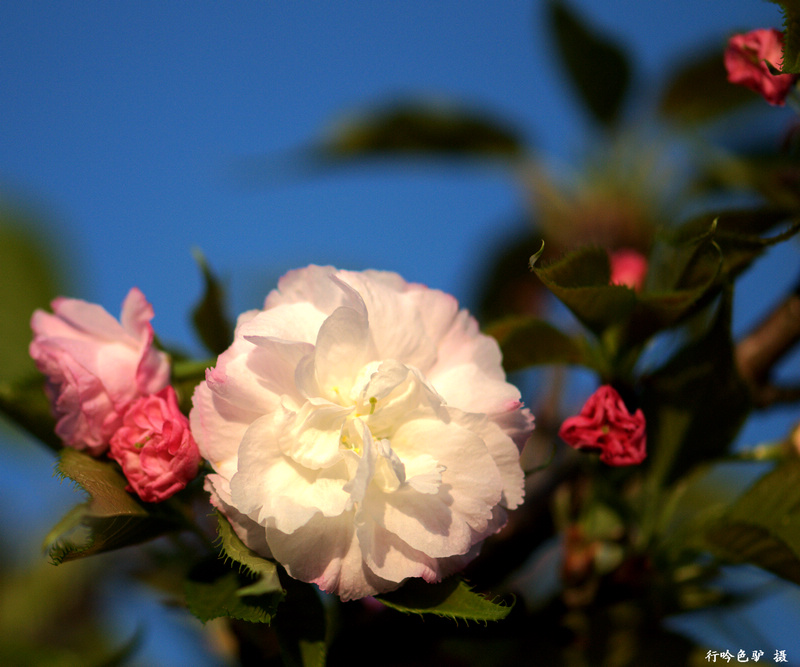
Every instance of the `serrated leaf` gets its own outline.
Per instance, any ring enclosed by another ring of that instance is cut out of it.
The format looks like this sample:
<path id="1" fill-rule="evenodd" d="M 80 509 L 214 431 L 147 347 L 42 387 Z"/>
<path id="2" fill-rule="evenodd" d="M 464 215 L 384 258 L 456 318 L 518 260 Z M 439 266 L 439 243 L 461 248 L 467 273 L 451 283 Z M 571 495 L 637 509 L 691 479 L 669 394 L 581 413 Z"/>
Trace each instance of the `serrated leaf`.
<path id="1" fill-rule="evenodd" d="M 221 547 L 225 555 L 243 567 L 249 574 L 257 579 L 254 583 L 239 590 L 238 595 L 258 595 L 270 593 L 284 593 L 279 579 L 277 565 L 273 562 L 261 557 L 247 547 L 236 534 L 227 520 L 220 514 L 218 518 L 218 531 Z"/>
<path id="2" fill-rule="evenodd" d="M 204 623 L 217 617 L 229 617 L 253 623 L 270 623 L 275 615 L 282 596 L 277 594 L 250 596 L 243 596 L 239 594 L 243 586 L 241 577 L 238 573 L 227 568 L 221 570 L 216 562 L 195 568 L 184 583 L 184 590 L 189 611 Z"/>
<path id="3" fill-rule="evenodd" d="M 734 505 L 728 513 L 707 531 L 706 540 L 712 551 L 721 558 L 735 562 L 746 562 L 763 568 L 787 580 L 800 584 L 800 461 L 790 460 L 779 465 L 753 485 Z"/>
<path id="4" fill-rule="evenodd" d="M 691 125 L 711 121 L 758 98 L 749 89 L 729 83 L 724 65 L 722 50 L 716 42 L 706 53 L 697 55 L 676 70 L 670 77 L 660 99 L 659 108 L 660 113 L 670 120 L 685 125 Z"/>
<path id="5" fill-rule="evenodd" d="M 713 240 L 719 246 L 723 256 L 721 279 L 727 280 L 736 278 L 742 273 L 762 254 L 771 246 L 789 239 L 800 231 L 800 222 L 795 221 L 777 232 L 776 228 L 790 220 L 792 212 L 785 208 L 768 208 L 740 209 L 700 215 L 685 223 L 677 230 L 676 237 L 678 241 L 701 234 L 714 223 Z"/>
<path id="6" fill-rule="evenodd" d="M 780 5 L 783 11 L 784 19 L 785 39 L 782 70 L 783 73 L 789 73 L 800 74 L 800 0 L 770 0 L 774 3 Z"/>
<path id="7" fill-rule="evenodd" d="M 412 101 L 400 103 L 360 114 L 338 125 L 317 152 L 322 160 L 336 160 L 397 155 L 436 155 L 454 157 L 486 157 L 506 159 L 518 157 L 524 152 L 523 143 L 516 132 L 497 119 L 482 113 L 455 106 Z"/>
<path id="8" fill-rule="evenodd" d="M 405 613 L 432 614 L 456 620 L 460 619 L 484 622 L 503 620 L 514 607 L 492 601 L 475 592 L 459 577 L 451 577 L 438 584 L 428 584 L 421 580 L 411 580 L 396 591 L 376 596 L 377 600 L 389 607 Z"/>
<path id="9" fill-rule="evenodd" d="M 609 127 L 615 125 L 620 114 L 631 76 L 630 66 L 623 52 L 613 41 L 599 34 L 587 24 L 562 1 L 552 1 L 549 5 L 548 21 L 556 38 L 559 59 L 564 65 L 576 89 L 585 105 L 598 121 Z"/>
<path id="10" fill-rule="evenodd" d="M 73 532 L 48 535 L 48 541 L 54 543 L 50 550 L 50 557 L 55 564 L 140 543 L 158 536 L 175 527 L 163 517 L 156 517 L 125 490 L 127 482 L 112 463 L 98 460 L 71 448 L 64 448 L 61 453 L 56 469 L 57 474 L 70 479 L 90 495 L 88 502 L 73 508 L 58 526 Z M 79 539 L 75 538 L 75 528 L 85 528 L 85 534 Z"/>
<path id="11" fill-rule="evenodd" d="M 224 291 L 217 278 L 213 275 L 203 254 L 199 249 L 194 249 L 193 253 L 195 260 L 200 268 L 203 276 L 205 285 L 204 294 L 201 300 L 192 311 L 192 320 L 195 328 L 203 343 L 209 351 L 216 355 L 220 354 L 230 346 L 233 340 L 233 328 L 225 312 L 225 300 Z"/>
<path id="12" fill-rule="evenodd" d="M 590 356 L 588 352 L 588 344 L 583 340 L 570 337 L 546 321 L 530 316 L 517 316 L 503 319 L 489 326 L 485 332 L 497 339 L 503 354 L 503 365 L 506 371 L 510 372 L 535 365 L 548 364 L 590 365 Z"/>
<path id="13" fill-rule="evenodd" d="M 718 293 L 723 265 L 723 254 L 714 239 L 712 223 L 710 233 L 696 243 L 686 244 L 670 254 L 670 265 L 666 271 L 668 288 L 646 290 L 636 294 L 636 303 L 630 317 L 626 338 L 628 344 L 642 343 L 659 331 L 676 325 L 692 315 L 714 295 Z M 653 261 L 651 270 L 655 273 L 659 272 L 657 264 Z"/>
<path id="14" fill-rule="evenodd" d="M 629 288 L 616 285 L 609 285 L 610 271 L 608 254 L 605 249 L 594 247 L 583 247 L 545 266 L 537 266 L 534 255 L 531 262 L 532 269 L 550 291 L 562 301 L 585 326 L 598 335 L 611 326 L 625 324 L 636 303 L 635 293 Z"/>

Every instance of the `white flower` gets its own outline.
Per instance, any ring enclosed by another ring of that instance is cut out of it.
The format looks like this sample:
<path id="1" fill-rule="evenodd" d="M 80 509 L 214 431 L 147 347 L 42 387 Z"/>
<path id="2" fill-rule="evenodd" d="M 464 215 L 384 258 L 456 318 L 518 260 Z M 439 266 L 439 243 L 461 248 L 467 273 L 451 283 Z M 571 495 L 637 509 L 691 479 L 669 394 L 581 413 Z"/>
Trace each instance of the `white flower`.
<path id="1" fill-rule="evenodd" d="M 496 341 L 480 333 L 476 321 L 447 294 L 405 281 L 396 274 L 376 271 L 350 272 L 314 266 L 288 273 L 266 299 L 264 310 L 245 312 L 238 320 L 234 342 L 194 392 L 191 425 L 202 454 L 216 470 L 205 481 L 214 505 L 226 515 L 241 538 L 252 550 L 281 562 L 290 575 L 348 600 L 391 590 L 412 576 L 434 582 L 461 568 L 477 554 L 482 541 L 505 525 L 507 508 L 517 507 L 523 500 L 523 477 L 518 454 L 533 427 L 533 417 L 521 407 L 518 390 L 506 382 Z"/>

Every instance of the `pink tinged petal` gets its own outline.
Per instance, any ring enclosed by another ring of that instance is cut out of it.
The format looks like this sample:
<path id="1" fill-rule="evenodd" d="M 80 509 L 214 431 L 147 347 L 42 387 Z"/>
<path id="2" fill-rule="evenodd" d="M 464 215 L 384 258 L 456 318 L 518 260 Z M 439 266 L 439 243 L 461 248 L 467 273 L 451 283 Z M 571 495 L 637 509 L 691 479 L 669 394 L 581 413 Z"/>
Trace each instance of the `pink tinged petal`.
<path id="1" fill-rule="evenodd" d="M 415 301 L 409 298 L 405 289 L 400 290 L 393 280 L 386 281 L 375 278 L 375 274 L 362 274 L 353 272 L 341 271 L 336 275 L 355 290 L 363 300 L 369 315 L 371 333 L 378 355 L 384 359 L 399 359 L 408 365 L 427 369 L 436 361 L 436 346 L 427 336 L 420 312 Z M 400 279 L 403 289 L 406 284 Z M 402 322 L 403 326 L 397 326 L 397 322 Z"/>
<path id="2" fill-rule="evenodd" d="M 415 305 L 415 309 L 419 312 L 426 335 L 434 345 L 438 346 L 442 339 L 453 326 L 459 311 L 458 302 L 453 296 L 434 289 L 428 289 L 418 285 L 410 286 L 404 296 Z M 429 369 L 418 366 L 424 373 Z"/>
<path id="3" fill-rule="evenodd" d="M 491 413 L 502 412 L 509 402 L 518 402 L 520 397 L 518 389 L 503 379 L 489 378 L 477 365 L 469 364 L 463 364 L 449 369 L 437 375 L 433 383 L 434 388 L 446 399 L 447 405 L 467 412 L 482 413 Z M 475 391 L 475 387 L 480 387 L 481 391 Z"/>
<path id="4" fill-rule="evenodd" d="M 122 326 L 129 335 L 135 339 L 141 341 L 148 339 L 152 336 L 152 327 L 150 323 L 154 316 L 153 308 L 139 289 L 134 287 L 130 290 L 123 303 L 120 320 Z"/>
<path id="5" fill-rule="evenodd" d="M 461 310 L 455 317 L 450 328 L 439 342 L 437 363 L 425 375 L 435 386 L 438 375 L 454 367 L 465 364 L 477 366 L 489 379 L 505 380 L 505 374 L 502 368 L 502 356 L 496 340 L 480 332 L 477 322 L 466 310 Z"/>
<path id="6" fill-rule="evenodd" d="M 94 339 L 107 340 L 117 340 L 131 338 L 123 326 L 100 305 L 81 300 L 59 297 L 51 303 L 55 316 L 79 333 Z"/>
<path id="7" fill-rule="evenodd" d="M 306 582 L 317 584 L 323 591 L 340 596 L 343 601 L 360 598 L 395 589 L 399 584 L 385 580 L 371 572 L 364 562 L 362 552 L 356 535 L 354 513 L 350 511 L 336 518 L 327 518 L 317 515 L 305 526 L 290 535 L 269 527 L 267 534 L 268 541 L 275 558 L 284 565 L 291 576 Z"/>
<path id="8" fill-rule="evenodd" d="M 191 429 L 201 454 L 212 466 L 216 471 L 229 479 L 236 471 L 239 445 L 249 425 L 261 415 L 243 409 L 214 394 L 207 383 L 200 383 L 195 389 L 192 399 L 193 407 L 190 413 Z"/>
<path id="9" fill-rule="evenodd" d="M 370 520 L 360 521 L 356 520 L 358 541 L 366 564 L 373 573 L 381 578 L 397 585 L 409 578 L 422 578 L 430 584 L 441 580 L 439 561 L 423 552 L 412 548 L 397 536 Z"/>
<path id="10" fill-rule="evenodd" d="M 269 362 L 258 358 L 254 344 L 238 337 L 229 349 L 220 356 L 215 367 L 206 371 L 206 381 L 214 394 L 227 401 L 255 414 L 263 414 L 274 408 L 279 402 L 279 394 L 266 387 L 261 373 L 269 373 Z"/>
<path id="11" fill-rule="evenodd" d="M 513 509 L 519 506 L 524 500 L 524 473 L 519 463 L 520 451 L 513 439 L 495 422 L 481 415 L 462 413 L 451 409 L 451 414 L 455 422 L 475 433 L 483 440 L 497 468 L 502 480 L 503 496 L 500 503 L 504 508 Z"/>
<path id="12" fill-rule="evenodd" d="M 344 295 L 330 279 L 337 272 L 333 266 L 318 266 L 312 265 L 307 267 L 290 271 L 280 278 L 277 289 L 270 292 L 265 301 L 264 309 L 268 310 L 283 304 L 287 304 L 308 302 L 326 316 L 344 303 Z"/>
<path id="13" fill-rule="evenodd" d="M 278 305 L 268 310 L 259 312 L 256 316 L 245 325 L 238 329 L 238 333 L 248 339 L 261 338 L 291 342 L 313 344 L 320 328 L 327 315 L 309 303 L 292 303 Z"/>
<path id="14" fill-rule="evenodd" d="M 442 557 L 465 553 L 472 545 L 472 530 L 480 532 L 484 530 L 492 516 L 492 509 L 501 499 L 502 480 L 495 464 L 482 440 L 475 434 L 454 424 L 446 424 L 431 420 L 416 420 L 400 427 L 392 441 L 393 447 L 402 459 L 429 454 L 447 469 L 442 472 L 442 482 L 436 495 L 419 493 L 407 484 L 392 494 L 373 493 L 364 508 L 374 520 L 414 548 L 434 557 Z"/>

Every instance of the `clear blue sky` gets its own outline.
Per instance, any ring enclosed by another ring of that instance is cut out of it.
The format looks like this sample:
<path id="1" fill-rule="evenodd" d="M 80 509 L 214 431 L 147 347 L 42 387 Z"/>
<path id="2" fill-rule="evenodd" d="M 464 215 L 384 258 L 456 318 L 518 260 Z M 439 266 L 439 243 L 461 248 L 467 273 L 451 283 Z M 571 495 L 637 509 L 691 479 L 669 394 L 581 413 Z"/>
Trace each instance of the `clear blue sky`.
<path id="1" fill-rule="evenodd" d="M 48 2 L 30 0 L 0 3 L 0 190 L 34 203 L 52 218 L 52 236 L 65 248 L 75 296 L 100 303 L 115 315 L 130 286 L 139 286 L 156 307 L 155 327 L 161 338 L 197 350 L 186 317 L 202 286 L 189 249 L 199 246 L 229 287 L 234 313 L 258 305 L 281 272 L 308 263 L 332 263 L 347 268 L 386 268 L 470 300 L 485 246 L 514 232 L 526 204 L 523 196 L 502 172 L 476 167 L 438 165 L 371 167 L 304 176 L 274 172 L 258 186 L 244 182 L 237 171 L 246 157 L 261 156 L 276 162 L 313 141 L 337 118 L 379 102 L 411 95 L 439 98 L 485 109 L 515 125 L 538 151 L 568 163 L 578 157 L 589 141 L 588 126 L 563 82 L 543 22 L 544 2 L 455 0 L 297 2 Z M 635 64 L 635 84 L 652 93 L 666 68 L 689 49 L 723 41 L 734 30 L 781 24 L 778 7 L 762 0 L 677 0 L 655 3 L 638 0 L 574 0 L 571 4 L 626 47 Z M 792 278 L 794 271 L 762 272 L 744 289 L 747 313 L 758 300 L 764 282 Z M 796 265 L 796 247 L 786 260 Z M 789 112 L 774 117 L 788 124 Z"/>

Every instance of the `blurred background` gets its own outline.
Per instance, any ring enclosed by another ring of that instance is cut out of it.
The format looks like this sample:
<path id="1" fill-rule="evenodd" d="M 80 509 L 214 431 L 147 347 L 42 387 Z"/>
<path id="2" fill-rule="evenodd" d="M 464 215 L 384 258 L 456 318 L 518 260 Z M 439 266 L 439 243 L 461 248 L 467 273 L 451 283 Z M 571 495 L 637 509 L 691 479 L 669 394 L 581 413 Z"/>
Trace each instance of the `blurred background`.
<path id="1" fill-rule="evenodd" d="M 11 330 L 0 358 L 7 376 L 26 369 L 27 318 L 10 322 L 11 313 L 30 312 L 57 292 L 101 304 L 116 317 L 127 290 L 137 285 L 154 305 L 158 338 L 199 357 L 204 353 L 190 326 L 190 311 L 204 289 L 191 249 L 199 248 L 229 291 L 231 316 L 259 305 L 284 271 L 311 263 L 398 271 L 407 279 L 450 292 L 474 312 L 486 310 L 483 291 L 498 255 L 521 244 L 528 256 L 538 249 L 533 230 L 560 209 L 553 183 L 577 183 L 589 163 L 596 174 L 619 169 L 619 180 L 641 178 L 643 170 L 626 162 L 626 151 L 646 155 L 649 172 L 639 202 L 656 225 L 690 212 L 674 203 L 682 166 L 701 134 L 697 128 L 677 131 L 658 111 L 668 74 L 700 52 L 721 51 L 732 32 L 782 25 L 778 6 L 761 1 L 648 3 L 631 0 L 570 0 L 569 7 L 599 33 L 615 41 L 631 62 L 630 94 L 619 114 L 617 141 L 581 107 L 555 46 L 548 3 L 528 0 L 373 3 L 362 1 L 213 3 L 67 2 L 0 3 L 0 295 L 4 330 Z M 179 610 L 165 610 L 146 588 L 110 577 L 108 556 L 53 568 L 39 549 L 44 534 L 80 496 L 51 477 L 53 454 L 5 423 L 0 431 L 1 568 L 0 615 L 3 631 L 38 633 L 50 622 L 69 632 L 69 609 L 52 601 L 94 607 L 109 649 L 142 633 L 135 665 L 225 665 L 209 646 L 213 632 L 198 640 L 201 625 Z M 438 110 L 460 109 L 505 130 L 535 169 L 521 172 L 498 159 L 331 159 L 326 151 L 354 118 L 410 100 Z M 778 245 L 737 287 L 734 331 L 744 333 L 760 318 L 781 295 L 797 280 L 797 244 Z M 796 121 L 791 109 L 773 109 L 753 96 L 754 103 L 702 132 L 702 139 L 724 147 L 755 141 L 779 143 Z M 789 631 L 800 619 L 786 613 L 799 599 L 782 589 L 783 609 L 764 644 L 800 653 L 800 643 Z M 798 415 L 780 411 L 769 420 L 753 420 L 740 438 L 745 445 L 782 437 Z M 734 648 L 738 628 L 690 619 L 685 626 L 712 646 Z M 51 597 L 28 594 L 36 584 Z M 99 588 L 98 596 L 80 596 L 88 587 Z"/>

